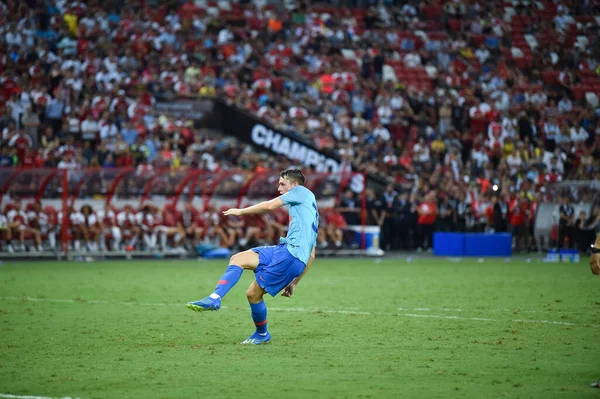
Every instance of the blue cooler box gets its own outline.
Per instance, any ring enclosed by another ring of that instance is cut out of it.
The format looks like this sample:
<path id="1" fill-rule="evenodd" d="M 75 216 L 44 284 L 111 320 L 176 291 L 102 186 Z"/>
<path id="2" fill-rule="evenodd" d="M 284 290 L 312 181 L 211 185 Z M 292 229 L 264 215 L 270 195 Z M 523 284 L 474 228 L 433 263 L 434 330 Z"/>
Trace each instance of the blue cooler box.
<path id="1" fill-rule="evenodd" d="M 433 234 L 433 253 L 437 256 L 459 256 L 482 257 L 486 256 L 491 257 L 508 257 L 512 255 L 512 235 L 508 233 L 452 233 L 438 232 Z"/>
<path id="2" fill-rule="evenodd" d="M 508 233 L 465 233 L 465 256 L 477 256 L 508 257 L 512 255 L 512 234 Z"/>
<path id="3" fill-rule="evenodd" d="M 433 236 L 433 254 L 437 256 L 464 256 L 465 235 L 462 233 L 458 233 L 436 232 Z"/>

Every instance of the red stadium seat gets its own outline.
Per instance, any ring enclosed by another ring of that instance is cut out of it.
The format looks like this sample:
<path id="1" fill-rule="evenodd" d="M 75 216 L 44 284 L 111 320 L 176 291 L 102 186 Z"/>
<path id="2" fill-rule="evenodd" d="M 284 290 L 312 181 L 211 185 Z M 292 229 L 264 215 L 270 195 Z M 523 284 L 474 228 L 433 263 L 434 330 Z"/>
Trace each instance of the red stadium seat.
<path id="1" fill-rule="evenodd" d="M 428 4 L 429 5 L 425 5 L 423 10 L 425 15 L 428 19 L 435 19 L 439 18 L 442 14 L 443 8 L 442 10 L 442 6 L 435 4 L 434 5 Z"/>
<path id="2" fill-rule="evenodd" d="M 573 86 L 572 89 L 573 95 L 576 100 L 580 100 L 584 98 L 587 90 L 587 86 L 583 85 L 575 85 L 577 86 Z"/>
<path id="3" fill-rule="evenodd" d="M 558 79 L 559 73 L 555 71 L 544 71 L 540 74 L 542 75 L 542 80 L 543 80 L 545 84 L 552 85 L 558 83 Z"/>
<path id="4" fill-rule="evenodd" d="M 462 26 L 462 21 L 459 19 L 450 19 L 448 23 L 449 23 L 450 30 L 454 32 L 458 32 L 461 30 Z"/>

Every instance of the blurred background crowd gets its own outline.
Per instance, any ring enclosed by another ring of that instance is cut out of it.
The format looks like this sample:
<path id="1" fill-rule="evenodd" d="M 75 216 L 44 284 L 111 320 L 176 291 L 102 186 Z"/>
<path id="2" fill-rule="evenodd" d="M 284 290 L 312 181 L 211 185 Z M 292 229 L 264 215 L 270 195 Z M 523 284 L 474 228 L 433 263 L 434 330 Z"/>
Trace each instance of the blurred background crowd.
<path id="1" fill-rule="evenodd" d="M 539 243 L 532 232 L 537 205 L 549 199 L 551 184 L 567 180 L 599 181 L 600 174 L 600 6 L 597 1 L 493 1 L 489 0 L 369 1 L 169 1 L 135 0 L 129 1 L 1 0 L 0 11 L 0 166 L 7 168 L 55 167 L 75 170 L 85 167 L 160 169 L 196 169 L 214 172 L 231 169 L 280 170 L 291 164 L 285 157 L 261 154 L 249 145 L 156 110 L 156 102 L 199 97 L 219 97 L 278 128 L 311 140 L 316 148 L 339 155 L 343 171 L 353 170 L 383 177 L 389 185 L 366 193 L 368 224 L 382 226 L 382 249 L 430 249 L 433 231 L 511 231 L 517 250 L 541 250 L 549 245 L 583 247 L 600 225 L 600 193 L 591 187 L 557 193 L 564 204 L 555 220 L 559 228 L 552 243 Z M 360 224 L 362 197 L 347 189 L 334 209 L 323 209 L 321 247 L 353 244 L 342 232 L 347 225 Z M 12 240 L 25 229 L 7 214 L 14 208 L 4 210 Z M 589 213 L 575 214 L 571 203 L 596 202 Z M 220 236 L 221 243 L 232 245 L 236 240 Z M 267 240 L 244 233 L 238 234 L 248 239 Z M 24 217 L 23 226 L 36 230 Z M 210 225 L 206 216 L 201 226 Z"/>

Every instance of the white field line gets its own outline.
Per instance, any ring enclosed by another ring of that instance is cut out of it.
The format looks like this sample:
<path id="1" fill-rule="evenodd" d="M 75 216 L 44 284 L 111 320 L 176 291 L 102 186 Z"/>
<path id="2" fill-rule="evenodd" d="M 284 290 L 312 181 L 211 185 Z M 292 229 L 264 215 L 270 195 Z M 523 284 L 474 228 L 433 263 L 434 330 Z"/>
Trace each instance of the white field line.
<path id="1" fill-rule="evenodd" d="M 377 312 L 365 311 L 359 311 L 351 309 L 322 309 L 298 307 L 269 307 L 269 311 L 296 312 L 323 313 L 365 315 L 375 315 L 396 316 L 416 318 L 423 318 L 446 319 L 494 322 L 510 321 L 520 323 L 533 323 L 572 326 L 578 326 L 575 323 L 545 320 L 527 319 L 497 319 L 485 317 L 466 317 L 451 315 L 442 315 L 428 314 Z M 79 303 L 129 305 L 171 307 L 181 307 L 186 304 L 181 303 L 156 303 L 134 302 L 119 302 L 99 300 L 94 300 L 54 299 L 23 297 L 0 297 L 0 300 L 28 301 L 33 302 L 62 303 Z M 414 308 L 415 311 L 419 310 L 423 311 L 432 310 L 429 308 Z M 588 325 L 594 328 L 600 328 L 600 325 L 592 324 Z M 409 309 L 398 308 L 400 311 Z M 448 312 L 452 309 L 446 309 Z M 452 310 L 457 312 L 457 309 Z M 221 308 L 228 308 L 224 306 Z M 461 309 L 460 311 L 466 311 Z"/>
<path id="2" fill-rule="evenodd" d="M 508 313 L 512 313 L 516 312 L 521 313 L 543 313 L 547 314 L 546 312 L 542 312 L 538 310 L 515 309 L 502 308 L 492 309 L 471 309 L 449 308 L 428 308 L 424 307 L 410 308 L 400 307 L 396 310 L 403 311 L 423 311 L 427 312 L 431 311 L 440 312 L 479 312 Z M 597 316 L 597 313 L 593 313 L 573 311 L 561 311 L 563 310 L 555 312 L 558 314 L 565 314 L 584 315 Z"/>
<path id="3" fill-rule="evenodd" d="M 9 300 L 20 301 L 37 302 L 60 303 L 80 303 L 103 304 L 130 305 L 149 306 L 157 306 L 161 307 L 174 306 L 181 306 L 181 303 L 148 303 L 132 301 L 128 302 L 97 300 L 75 299 L 49 299 L 43 298 L 21 297 L 1 297 L 0 300 Z"/>
<path id="4" fill-rule="evenodd" d="M 0 398 L 24 399 L 81 399 L 79 398 L 73 398 L 69 397 L 57 398 L 42 396 L 21 395 L 17 395 L 7 394 L 0 393 Z"/>

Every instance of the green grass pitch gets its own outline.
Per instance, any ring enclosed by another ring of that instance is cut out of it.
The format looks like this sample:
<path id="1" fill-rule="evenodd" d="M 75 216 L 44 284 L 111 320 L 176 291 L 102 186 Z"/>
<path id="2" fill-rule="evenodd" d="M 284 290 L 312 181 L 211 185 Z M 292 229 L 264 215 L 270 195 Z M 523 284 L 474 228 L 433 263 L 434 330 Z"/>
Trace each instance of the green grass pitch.
<path id="1" fill-rule="evenodd" d="M 578 264 L 551 264 L 521 259 L 483 261 L 421 258 L 408 262 L 404 259 L 318 259 L 298 288 L 293 298 L 267 297 L 269 328 L 273 337 L 271 345 L 245 346 L 238 344 L 254 331 L 244 292 L 254 276 L 247 272 L 226 298 L 221 311 L 197 314 L 187 309 L 185 303 L 209 294 L 226 266 L 226 261 L 122 261 L 83 263 L 61 262 L 5 262 L 0 268 L 0 394 L 56 397 L 103 398 L 418 398 L 463 397 L 474 398 L 599 398 L 600 392 L 587 386 L 600 375 L 600 279 L 591 275 L 585 258 Z"/>

